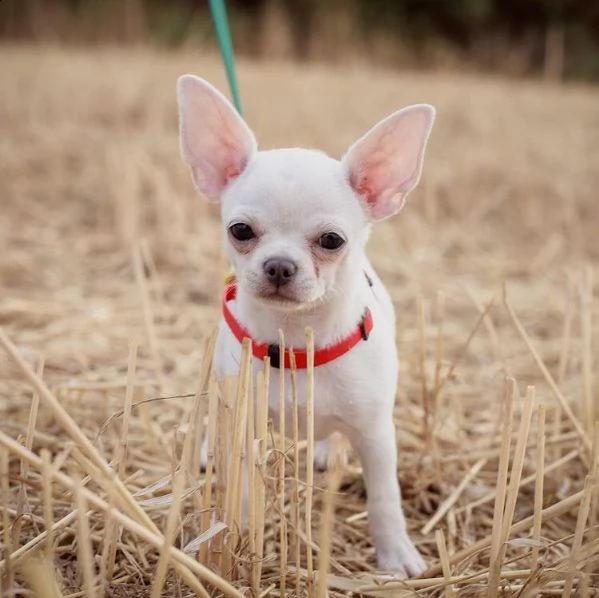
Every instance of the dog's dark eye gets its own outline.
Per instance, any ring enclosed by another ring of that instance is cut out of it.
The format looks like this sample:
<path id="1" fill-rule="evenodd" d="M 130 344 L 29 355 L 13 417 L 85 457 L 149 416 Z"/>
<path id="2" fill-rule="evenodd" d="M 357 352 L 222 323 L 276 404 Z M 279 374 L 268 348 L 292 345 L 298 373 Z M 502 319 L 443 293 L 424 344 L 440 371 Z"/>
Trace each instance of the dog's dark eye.
<path id="1" fill-rule="evenodd" d="M 236 240 L 241 241 L 247 241 L 252 239 L 256 236 L 252 228 L 248 224 L 242 223 L 237 223 L 230 226 L 229 230 L 231 234 Z"/>
<path id="2" fill-rule="evenodd" d="M 341 236 L 333 232 L 329 232 L 322 235 L 319 239 L 319 245 L 323 248 L 329 250 L 335 250 L 340 248 L 345 242 L 345 241 Z"/>

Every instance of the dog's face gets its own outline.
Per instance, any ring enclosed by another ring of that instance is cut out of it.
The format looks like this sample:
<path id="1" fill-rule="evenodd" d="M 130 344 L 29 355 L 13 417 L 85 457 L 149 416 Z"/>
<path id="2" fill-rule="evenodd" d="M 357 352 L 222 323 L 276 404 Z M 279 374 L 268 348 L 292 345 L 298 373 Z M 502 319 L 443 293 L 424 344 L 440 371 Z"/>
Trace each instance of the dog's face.
<path id="1" fill-rule="evenodd" d="M 234 266 L 241 290 L 276 309 L 293 310 L 306 308 L 326 299 L 334 292 L 344 292 L 352 270 L 358 269 L 371 222 L 388 217 L 400 210 L 407 194 L 419 182 L 424 151 L 434 118 L 434 109 L 426 105 L 413 106 L 390 115 L 352 146 L 340 162 L 320 152 L 301 149 L 283 149 L 258 152 L 253 134 L 231 105 L 216 89 L 197 77 L 187 75 L 179 79 L 178 92 L 182 154 L 191 169 L 196 186 L 209 197 L 220 201 L 228 256 Z"/>
<path id="2" fill-rule="evenodd" d="M 299 149 L 289 149 L 257 153 L 242 175 L 235 180 L 222 196 L 222 216 L 228 257 L 234 266 L 240 289 L 275 308 L 290 310 L 305 308 L 325 299 L 343 283 L 345 271 L 356 261 L 352 257 L 362 250 L 368 233 L 369 223 L 364 211 L 345 178 L 340 163 L 319 152 Z"/>

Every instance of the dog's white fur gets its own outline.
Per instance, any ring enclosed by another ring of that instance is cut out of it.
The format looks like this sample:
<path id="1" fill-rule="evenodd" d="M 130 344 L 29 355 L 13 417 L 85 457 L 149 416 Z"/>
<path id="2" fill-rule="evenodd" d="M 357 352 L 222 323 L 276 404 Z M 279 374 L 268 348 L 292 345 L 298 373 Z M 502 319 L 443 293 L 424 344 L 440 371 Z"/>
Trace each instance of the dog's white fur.
<path id="1" fill-rule="evenodd" d="M 326 438 L 336 430 L 348 436 L 362 463 L 367 492 L 369 520 L 380 569 L 414 577 L 426 567 L 407 533 L 396 470 L 397 450 L 393 417 L 398 368 L 395 340 L 395 316 L 390 297 L 366 257 L 365 247 L 372 223 L 399 212 L 407 194 L 419 181 L 426 144 L 436 113 L 430 105 L 411 106 L 388 116 L 351 147 L 341 162 L 315 150 L 297 149 L 258 150 L 253 134 L 225 97 L 207 82 L 189 74 L 178 79 L 181 148 L 199 191 L 221 204 L 226 251 L 238 278 L 238 294 L 230 309 L 258 342 L 277 343 L 279 328 L 283 330 L 287 346 L 305 347 L 305 327 L 313 327 L 316 347 L 324 347 L 339 340 L 355 328 L 366 305 L 371 309 L 375 326 L 369 338 L 338 359 L 315 369 L 315 413 L 316 455 L 319 466 L 326 461 Z M 225 322 L 221 322 L 214 364 L 219 376 L 237 373 L 241 348 Z M 298 270 L 285 286 L 271 283 L 265 273 L 264 263 L 272 258 L 290 260 Z M 338 250 L 323 249 L 318 243 L 323 233 L 338 233 L 346 241 Z M 228 229 L 235 223 L 249 224 L 256 236 L 252 240 L 237 241 Z M 271 376 L 270 407 L 274 422 L 278 422 L 279 397 L 278 376 Z M 305 375 L 299 370 L 297 378 L 300 401 L 300 430 L 305 429 Z M 370 276 L 374 286 L 369 285 L 364 273 Z M 254 358 L 256 369 L 262 365 Z"/>

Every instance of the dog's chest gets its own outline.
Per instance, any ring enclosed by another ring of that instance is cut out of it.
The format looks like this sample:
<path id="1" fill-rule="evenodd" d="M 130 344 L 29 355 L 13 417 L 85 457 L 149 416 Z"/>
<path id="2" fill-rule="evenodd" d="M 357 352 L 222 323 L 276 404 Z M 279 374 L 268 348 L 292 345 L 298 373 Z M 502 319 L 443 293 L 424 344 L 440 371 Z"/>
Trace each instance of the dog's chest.
<path id="1" fill-rule="evenodd" d="M 312 399 L 314 414 L 314 431 L 316 439 L 325 438 L 335 430 L 347 432 L 352 420 L 357 418 L 358 406 L 349 392 L 349 383 L 334 366 L 324 369 L 317 368 L 314 372 L 314 385 L 315 391 L 310 399 L 308 377 L 306 370 L 298 370 L 293 374 L 286 369 L 281 377 L 281 370 L 271 369 L 269 396 L 269 413 L 275 427 L 279 429 L 283 409 L 285 414 L 284 423 L 286 436 L 294 436 L 295 419 L 297 419 L 298 434 L 301 439 L 307 437 L 308 403 Z M 260 369 L 262 364 L 257 364 L 255 368 Z"/>

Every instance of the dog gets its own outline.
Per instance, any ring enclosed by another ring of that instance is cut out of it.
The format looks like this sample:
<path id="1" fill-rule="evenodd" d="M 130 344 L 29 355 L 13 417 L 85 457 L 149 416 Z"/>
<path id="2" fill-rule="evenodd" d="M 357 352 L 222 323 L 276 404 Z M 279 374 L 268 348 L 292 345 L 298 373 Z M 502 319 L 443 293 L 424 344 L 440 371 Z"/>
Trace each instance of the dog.
<path id="1" fill-rule="evenodd" d="M 397 472 L 397 446 L 393 416 L 398 374 L 394 309 L 388 293 L 366 257 L 365 248 L 372 224 L 400 212 L 407 195 L 420 181 L 425 150 L 435 117 L 435 109 L 428 104 L 412 105 L 387 116 L 351 146 L 340 161 L 317 150 L 294 148 L 258 151 L 256 137 L 228 100 L 208 82 L 193 75 L 183 75 L 177 82 L 181 152 L 199 192 L 220 204 L 227 258 L 233 266 L 237 282 L 226 287 L 213 367 L 219 377 L 238 373 L 243 338 L 251 338 L 254 366 L 260 368 L 266 355 L 274 368 L 290 368 L 290 354 L 278 346 L 279 328 L 284 332 L 285 347 L 292 347 L 296 362 L 298 397 L 305 397 L 307 360 L 305 334 L 307 326 L 314 330 L 314 418 L 316 466 L 326 463 L 328 437 L 334 432 L 345 434 L 360 459 L 366 487 L 369 524 L 380 570 L 402 576 L 417 576 L 426 566 L 406 531 Z M 271 376 L 269 407 L 274 423 L 279 421 L 279 376 Z M 305 429 L 305 404 L 300 399 L 300 430 Z M 291 425 L 291 398 L 285 417 Z"/>

